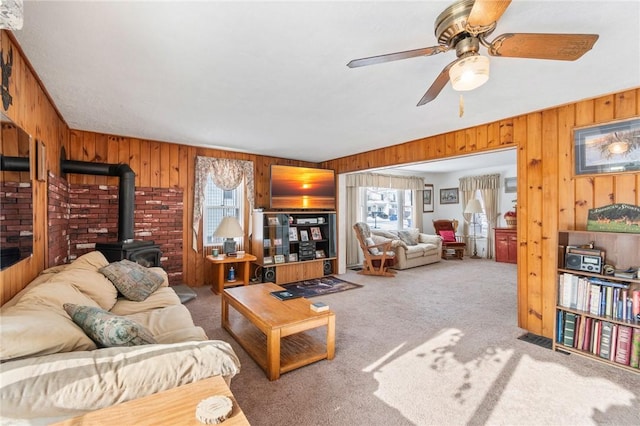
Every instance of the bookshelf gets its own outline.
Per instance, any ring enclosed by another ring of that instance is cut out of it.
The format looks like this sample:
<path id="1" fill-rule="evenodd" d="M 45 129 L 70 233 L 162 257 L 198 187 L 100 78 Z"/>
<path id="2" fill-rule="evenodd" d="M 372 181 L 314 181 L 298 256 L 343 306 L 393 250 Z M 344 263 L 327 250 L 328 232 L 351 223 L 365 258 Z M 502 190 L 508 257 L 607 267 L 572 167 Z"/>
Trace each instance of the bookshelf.
<path id="1" fill-rule="evenodd" d="M 636 274 L 633 278 L 603 274 L 605 265 L 612 265 L 616 271 L 632 268 L 637 272 L 640 265 L 640 234 L 584 231 L 560 231 L 558 237 L 558 263 L 556 287 L 555 322 L 553 342 L 553 349 L 580 355 L 640 374 L 638 366 L 640 355 L 640 280 Z M 594 259 L 590 256 L 594 253 L 604 254 L 602 263 L 598 264 L 599 255 Z M 583 262 L 576 254 L 588 256 Z M 581 269 L 580 265 L 584 265 L 585 270 Z"/>
<path id="2" fill-rule="evenodd" d="M 336 213 L 332 211 L 257 211 L 253 212 L 252 224 L 253 226 L 251 242 L 252 252 L 258 259 L 254 262 L 261 270 L 262 281 L 282 284 L 320 277 L 331 274 L 336 270 L 337 253 L 336 248 Z"/>

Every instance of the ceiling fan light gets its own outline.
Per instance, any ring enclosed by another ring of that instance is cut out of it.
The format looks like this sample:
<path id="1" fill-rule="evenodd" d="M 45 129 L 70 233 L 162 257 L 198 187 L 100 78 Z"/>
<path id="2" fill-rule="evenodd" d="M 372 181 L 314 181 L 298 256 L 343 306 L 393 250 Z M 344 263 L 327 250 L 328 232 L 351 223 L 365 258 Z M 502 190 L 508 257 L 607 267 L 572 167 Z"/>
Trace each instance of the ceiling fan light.
<path id="1" fill-rule="evenodd" d="M 21 30 L 23 26 L 23 0 L 0 0 L 0 29 L 15 30 Z"/>
<path id="2" fill-rule="evenodd" d="M 457 91 L 469 91 L 481 86 L 488 81 L 489 77 L 490 62 L 488 57 L 479 55 L 475 55 L 463 59 L 452 66 L 449 71 L 449 76 L 453 89 Z"/>

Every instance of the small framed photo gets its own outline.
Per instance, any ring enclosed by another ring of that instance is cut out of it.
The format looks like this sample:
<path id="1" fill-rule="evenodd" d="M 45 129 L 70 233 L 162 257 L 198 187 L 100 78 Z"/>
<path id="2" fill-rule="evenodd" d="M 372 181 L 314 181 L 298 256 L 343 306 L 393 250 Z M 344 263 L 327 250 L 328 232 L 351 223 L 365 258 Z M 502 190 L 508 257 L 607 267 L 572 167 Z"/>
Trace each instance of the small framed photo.
<path id="1" fill-rule="evenodd" d="M 301 230 L 300 233 L 300 240 L 303 241 L 309 241 L 309 237 L 308 232 L 307 230 Z"/>
<path id="2" fill-rule="evenodd" d="M 319 227 L 312 227 L 310 228 L 311 234 L 311 236 L 313 240 L 321 240 L 322 238 L 322 236 L 321 231 Z"/>
<path id="3" fill-rule="evenodd" d="M 272 226 L 276 225 L 274 226 L 280 225 L 280 224 L 279 220 L 277 216 L 269 216 L 268 219 L 268 225 Z"/>
<path id="4" fill-rule="evenodd" d="M 325 251 L 323 250 L 316 250 L 315 254 L 316 258 L 325 258 L 326 256 Z"/>
<path id="5" fill-rule="evenodd" d="M 268 239 L 264 239 L 263 242 L 263 247 L 266 248 L 270 248 L 271 246 L 271 241 Z"/>
<path id="6" fill-rule="evenodd" d="M 298 237 L 297 228 L 295 227 L 290 227 L 289 230 L 289 241 L 298 241 Z"/>
<path id="7" fill-rule="evenodd" d="M 440 204 L 459 204 L 459 188 L 447 188 L 445 189 L 440 189 Z"/>
<path id="8" fill-rule="evenodd" d="M 431 184 L 425 184 L 423 192 L 423 212 L 426 213 L 430 212 L 434 212 L 434 195 L 433 197 L 434 186 Z"/>
<path id="9" fill-rule="evenodd" d="M 506 193 L 516 193 L 517 191 L 517 178 L 515 177 L 504 178 L 505 192 Z"/>
<path id="10" fill-rule="evenodd" d="M 297 262 L 298 260 L 298 254 L 296 253 L 292 253 L 290 254 L 289 255 L 289 262 Z"/>
<path id="11" fill-rule="evenodd" d="M 265 256 L 263 260 L 263 264 L 266 265 L 273 264 L 273 258 L 270 256 Z"/>
<path id="12" fill-rule="evenodd" d="M 274 256 L 274 263 L 277 264 L 285 263 L 285 256 L 281 254 Z"/>
<path id="13" fill-rule="evenodd" d="M 279 247 L 277 246 L 282 246 L 282 240 L 281 238 L 278 238 L 274 239 L 274 246 Z"/>

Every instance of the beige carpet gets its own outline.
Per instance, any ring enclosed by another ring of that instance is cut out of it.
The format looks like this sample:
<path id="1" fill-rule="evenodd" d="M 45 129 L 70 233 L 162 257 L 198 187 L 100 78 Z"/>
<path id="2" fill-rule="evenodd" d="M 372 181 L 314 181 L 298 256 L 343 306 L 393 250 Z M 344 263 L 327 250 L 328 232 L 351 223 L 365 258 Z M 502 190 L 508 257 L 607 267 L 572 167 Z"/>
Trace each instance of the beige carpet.
<path id="1" fill-rule="evenodd" d="M 285 374 L 277 381 L 269 382 L 262 371 L 220 326 L 220 299 L 207 288 L 197 288 L 198 297 L 185 305 L 192 311 L 195 322 L 203 327 L 211 338 L 230 341 L 242 361 L 242 372 L 232 380 L 231 389 L 252 425 L 482 425 L 592 425 L 597 424 L 640 425 L 640 374 L 635 374 L 574 355 L 567 355 L 516 339 L 525 332 L 516 326 L 516 265 L 466 259 L 462 261 L 451 260 L 399 272 L 395 278 L 367 277 L 351 272 L 339 277 L 364 286 L 360 289 L 314 298 L 329 304 L 336 314 L 336 357 Z"/>

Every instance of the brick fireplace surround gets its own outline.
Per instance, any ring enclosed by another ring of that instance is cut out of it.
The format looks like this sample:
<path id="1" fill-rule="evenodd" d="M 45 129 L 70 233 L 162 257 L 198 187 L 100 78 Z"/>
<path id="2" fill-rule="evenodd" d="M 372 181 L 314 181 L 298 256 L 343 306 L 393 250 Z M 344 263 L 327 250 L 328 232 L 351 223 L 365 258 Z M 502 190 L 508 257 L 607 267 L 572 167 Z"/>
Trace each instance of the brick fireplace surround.
<path id="1" fill-rule="evenodd" d="M 67 263 L 81 255 L 95 249 L 95 244 L 99 242 L 112 242 L 117 240 L 118 232 L 118 185 L 97 185 L 69 184 L 66 179 L 49 174 L 48 208 L 49 212 L 49 266 Z M 153 240 L 162 250 L 161 266 L 168 272 L 170 284 L 182 284 L 182 260 L 183 190 L 178 188 L 135 187 L 134 226 L 134 240 Z"/>

